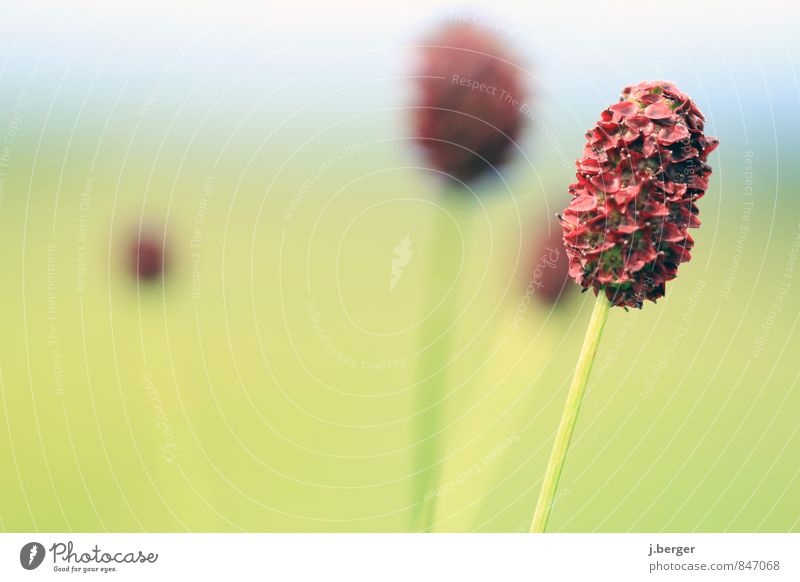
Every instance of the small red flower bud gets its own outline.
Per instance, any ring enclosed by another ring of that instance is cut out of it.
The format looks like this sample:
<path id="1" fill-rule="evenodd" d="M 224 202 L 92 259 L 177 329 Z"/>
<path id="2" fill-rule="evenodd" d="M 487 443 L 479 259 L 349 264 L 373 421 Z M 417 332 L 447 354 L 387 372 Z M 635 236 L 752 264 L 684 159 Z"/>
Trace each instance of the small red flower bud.
<path id="1" fill-rule="evenodd" d="M 163 277 L 166 265 L 166 256 L 163 239 L 150 233 L 138 232 L 133 235 L 128 247 L 128 259 L 130 271 L 134 277 L 141 281 L 154 281 Z"/>
<path id="2" fill-rule="evenodd" d="M 421 61 L 416 80 L 418 93 L 414 118 L 417 140 L 432 167 L 461 181 L 468 182 L 489 171 L 495 166 L 505 161 L 523 126 L 522 106 L 526 94 L 520 72 L 505 46 L 489 31 L 474 24 L 460 22 L 447 25 L 428 41 L 420 52 Z"/>
<path id="3" fill-rule="evenodd" d="M 620 101 L 602 112 L 601 119 L 586 135 L 583 157 L 577 163 L 577 182 L 568 187 L 573 198 L 560 218 L 569 265 L 569 273 L 583 288 L 593 287 L 596 295 L 603 290 L 613 305 L 641 308 L 644 298 L 654 301 L 664 295 L 666 282 L 675 278 L 679 264 L 690 260 L 693 241 L 686 229 L 700 227 L 695 201 L 705 194 L 711 172 L 706 156 L 718 146 L 718 141 L 704 134 L 704 118 L 692 100 L 668 81 L 641 82 L 624 89 Z"/>
<path id="4" fill-rule="evenodd" d="M 564 248 L 561 229 L 558 225 L 544 224 L 541 231 L 543 234 L 537 240 L 531 256 L 528 271 L 528 293 L 531 293 L 546 305 L 554 306 L 570 291 L 569 280 L 569 263 Z"/>

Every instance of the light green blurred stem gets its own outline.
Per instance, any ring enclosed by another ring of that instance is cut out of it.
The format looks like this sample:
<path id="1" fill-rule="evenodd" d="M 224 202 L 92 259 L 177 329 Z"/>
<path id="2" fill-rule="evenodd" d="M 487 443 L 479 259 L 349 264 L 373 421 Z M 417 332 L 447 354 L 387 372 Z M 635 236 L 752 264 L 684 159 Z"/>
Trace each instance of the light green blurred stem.
<path id="1" fill-rule="evenodd" d="M 541 533 L 545 532 L 569 446 L 575 427 L 578 415 L 593 364 L 611 305 L 602 289 L 598 294 L 575 371 L 551 453 L 530 528 L 530 533 Z"/>
<path id="2" fill-rule="evenodd" d="M 437 213 L 428 258 L 428 272 L 425 283 L 428 302 L 425 306 L 427 318 L 421 325 L 420 337 L 422 348 L 418 370 L 418 384 L 416 388 L 415 471 L 414 498 L 418 503 L 412 515 L 412 531 L 430 532 L 434 523 L 443 459 L 442 434 L 444 416 L 443 402 L 447 394 L 447 376 L 446 372 L 454 336 L 457 286 L 455 282 L 463 261 L 461 254 L 461 242 L 464 238 L 465 221 L 469 194 L 459 190 L 449 190 L 444 192 L 441 200 L 442 212 Z M 446 296 L 452 286 L 452 296 Z"/>

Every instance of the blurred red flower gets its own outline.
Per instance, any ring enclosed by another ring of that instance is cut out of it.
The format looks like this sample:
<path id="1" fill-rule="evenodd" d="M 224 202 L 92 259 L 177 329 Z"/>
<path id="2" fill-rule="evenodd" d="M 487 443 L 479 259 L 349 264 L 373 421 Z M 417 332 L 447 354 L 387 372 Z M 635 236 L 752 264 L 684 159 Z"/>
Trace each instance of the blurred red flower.
<path id="1" fill-rule="evenodd" d="M 526 94 L 520 69 L 516 66 L 510 53 L 493 33 L 475 24 L 459 22 L 446 25 L 425 43 L 420 52 L 420 63 L 416 80 L 418 92 L 414 122 L 418 142 L 432 167 L 465 182 L 469 182 L 505 161 L 523 126 L 523 107 Z"/>
<path id="2" fill-rule="evenodd" d="M 569 292 L 571 286 L 567 284 L 569 280 L 569 263 L 563 244 L 561 228 L 557 225 L 543 224 L 540 233 L 542 233 L 536 241 L 529 262 L 527 283 L 529 292 L 547 305 L 554 306 Z"/>
<path id="3" fill-rule="evenodd" d="M 151 233 L 137 232 L 129 243 L 128 248 L 128 259 L 130 271 L 134 277 L 141 281 L 153 281 L 163 277 L 166 266 L 166 256 L 164 239 Z"/>

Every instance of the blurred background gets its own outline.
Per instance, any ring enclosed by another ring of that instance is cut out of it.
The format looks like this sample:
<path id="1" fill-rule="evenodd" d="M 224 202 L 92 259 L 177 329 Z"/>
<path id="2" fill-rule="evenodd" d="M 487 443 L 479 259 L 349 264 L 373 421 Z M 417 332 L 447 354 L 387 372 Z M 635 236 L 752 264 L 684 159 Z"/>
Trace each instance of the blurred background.
<path id="1" fill-rule="evenodd" d="M 417 389 L 428 344 L 419 330 L 440 309 L 450 309 L 454 322 L 448 354 L 437 364 L 448 384 L 434 405 L 440 424 L 431 434 L 442 444 L 433 531 L 526 531 L 593 300 L 557 278 L 555 300 L 528 283 L 558 274 L 551 260 L 553 215 L 565 207 L 586 131 L 625 86 L 646 79 L 670 79 L 697 102 L 721 147 L 709 158 L 715 174 L 703 200 L 694 254 L 658 304 L 610 315 L 551 519 L 552 531 L 800 531 L 800 359 L 800 217 L 798 4 L 786 2 L 680 1 L 657 5 L 587 2 L 469 4 L 412 0 L 397 6 L 346 1 L 327 5 L 232 1 L 220 3 L 11 2 L 0 24 L 0 304 L 0 530 L 15 531 L 414 531 L 412 515 L 422 501 L 413 484 L 420 474 Z M 457 211 L 443 202 L 442 182 L 415 146 L 411 115 L 416 45 L 445 22 L 470 22 L 504 39 L 527 89 L 522 137 L 497 176 L 480 181 Z M 431 268 L 444 254 L 458 267 L 444 292 L 429 285 Z M 448 249 L 436 244 L 435 228 L 448 230 Z"/>

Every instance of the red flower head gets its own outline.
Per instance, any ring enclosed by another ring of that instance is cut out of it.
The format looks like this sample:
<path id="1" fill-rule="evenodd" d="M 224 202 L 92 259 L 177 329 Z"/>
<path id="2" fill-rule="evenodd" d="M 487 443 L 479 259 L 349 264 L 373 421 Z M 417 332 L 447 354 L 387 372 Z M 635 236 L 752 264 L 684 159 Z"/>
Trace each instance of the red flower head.
<path id="1" fill-rule="evenodd" d="M 596 295 L 603 289 L 613 305 L 641 308 L 644 298 L 654 301 L 665 294 L 665 284 L 676 277 L 679 264 L 690 260 L 693 241 L 686 229 L 700 227 L 695 201 L 705 194 L 712 168 L 706 163 L 708 154 L 717 147 L 719 141 L 704 134 L 704 118 L 692 100 L 669 82 L 653 81 L 625 88 L 620 101 L 602 112 L 600 121 L 587 133 L 583 156 L 577 163 L 577 183 L 570 185 L 571 202 L 560 218 L 572 277 L 584 288 L 593 287 Z"/>
<path id="2" fill-rule="evenodd" d="M 163 277 L 166 264 L 164 244 L 162 238 L 149 233 L 137 232 L 129 243 L 128 250 L 128 262 L 130 270 L 134 277 L 141 281 L 153 281 Z"/>
<path id="3" fill-rule="evenodd" d="M 428 41 L 421 51 L 421 64 L 417 74 L 418 95 L 414 121 L 419 143 L 429 162 L 434 168 L 465 182 L 469 182 L 505 160 L 523 125 L 522 107 L 525 93 L 520 72 L 509 53 L 499 40 L 487 30 L 473 24 L 459 22 L 447 25 Z"/>

